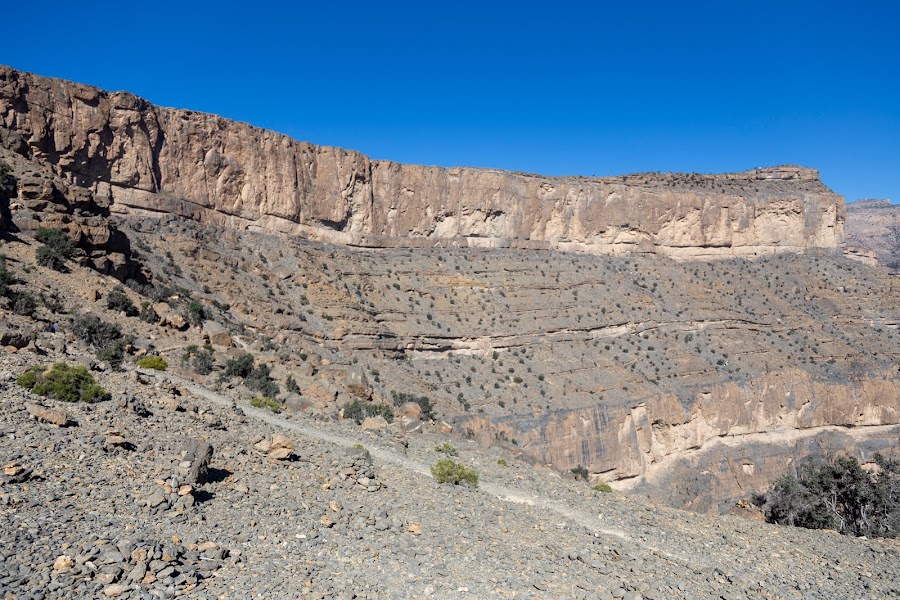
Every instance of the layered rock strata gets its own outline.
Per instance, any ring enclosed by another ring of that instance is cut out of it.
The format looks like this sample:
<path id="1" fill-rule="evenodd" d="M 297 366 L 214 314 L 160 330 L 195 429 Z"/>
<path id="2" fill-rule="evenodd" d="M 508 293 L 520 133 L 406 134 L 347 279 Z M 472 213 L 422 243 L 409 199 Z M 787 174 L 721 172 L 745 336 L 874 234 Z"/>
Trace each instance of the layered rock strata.
<path id="1" fill-rule="evenodd" d="M 646 174 L 604 178 L 550 177 L 486 169 L 425 167 L 370 159 L 357 152 L 299 142 L 286 136 L 208 114 L 158 107 L 127 92 L 104 92 L 93 87 L 37 76 L 0 66 L 0 143 L 21 155 L 51 166 L 60 177 L 91 190 L 114 210 L 163 212 L 191 218 L 206 223 L 301 235 L 320 240 L 370 247 L 424 246 L 548 248 L 594 253 L 653 252 L 676 257 L 710 257 L 832 250 L 841 244 L 844 216 L 843 199 L 821 183 L 816 170 L 787 166 L 720 175 Z"/>

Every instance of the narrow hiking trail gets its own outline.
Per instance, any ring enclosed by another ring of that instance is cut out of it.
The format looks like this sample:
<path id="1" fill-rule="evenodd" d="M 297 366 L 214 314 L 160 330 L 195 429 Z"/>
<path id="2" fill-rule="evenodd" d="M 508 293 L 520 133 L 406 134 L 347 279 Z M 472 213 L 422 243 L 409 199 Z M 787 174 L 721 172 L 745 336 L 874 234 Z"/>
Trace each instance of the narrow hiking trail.
<path id="1" fill-rule="evenodd" d="M 603 526 L 602 517 L 572 508 L 559 500 L 527 490 L 481 481 L 477 489 L 505 502 L 532 507 L 541 511 L 554 514 L 595 534 L 611 537 L 638 546 L 644 550 L 694 569 L 711 568 L 709 564 L 702 563 L 679 552 L 673 552 L 662 548 L 660 543 L 648 543 L 645 539 L 650 532 L 643 528 L 630 533 L 619 529 Z M 338 434 L 283 418 L 265 409 L 258 409 L 246 404 L 239 404 L 245 415 L 277 429 L 290 431 L 341 447 L 350 448 L 360 443 L 360 438 Z M 432 477 L 429 466 L 419 461 L 408 457 L 397 451 L 365 440 L 365 446 L 371 456 L 386 465 L 390 465 L 423 476 Z M 221 407 L 228 408 L 237 404 L 234 399 L 172 374 L 141 370 L 142 374 L 165 379 L 174 384 L 182 386 L 191 392 Z"/>

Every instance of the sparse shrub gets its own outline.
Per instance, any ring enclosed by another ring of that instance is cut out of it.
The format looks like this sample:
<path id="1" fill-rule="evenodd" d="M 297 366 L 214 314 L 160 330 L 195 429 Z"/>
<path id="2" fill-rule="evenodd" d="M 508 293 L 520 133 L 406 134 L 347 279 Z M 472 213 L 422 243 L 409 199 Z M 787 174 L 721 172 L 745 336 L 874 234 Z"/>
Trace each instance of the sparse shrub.
<path id="1" fill-rule="evenodd" d="M 148 355 L 141 358 L 135 363 L 138 367 L 151 369 L 159 371 L 165 371 L 168 365 L 167 361 L 162 357 L 154 355 L 152 356 Z"/>
<path id="2" fill-rule="evenodd" d="M 507 461 L 503 458 L 499 458 L 497 461 L 497 465 L 505 467 L 509 465 L 508 464 Z"/>
<path id="3" fill-rule="evenodd" d="M 443 453 L 449 456 L 458 456 L 458 450 L 453 446 L 446 442 L 436 446 L 434 451 L 438 452 Z"/>
<path id="4" fill-rule="evenodd" d="M 9 297 L 11 301 L 11 310 L 18 315 L 29 316 L 33 315 L 37 311 L 38 305 L 37 298 L 31 293 L 27 291 L 20 291 L 14 290 L 9 292 Z"/>
<path id="5" fill-rule="evenodd" d="M 475 470 L 470 469 L 459 463 L 448 458 L 440 460 L 431 467 L 431 472 L 433 476 L 438 483 L 450 483 L 456 485 L 464 484 L 473 487 L 477 487 L 479 478 L 478 474 Z"/>
<path id="6" fill-rule="evenodd" d="M 392 423 L 394 419 L 394 413 L 390 406 L 386 404 L 380 404 L 365 402 L 357 399 L 346 404 L 342 407 L 344 419 L 353 419 L 357 424 L 361 424 L 365 418 L 370 417 L 382 416 L 388 423 Z"/>
<path id="7" fill-rule="evenodd" d="M 254 357 L 248 353 L 235 358 L 230 359 L 226 361 L 223 373 L 223 379 L 238 377 L 244 379 L 248 377 L 253 370 L 254 364 Z"/>
<path id="8" fill-rule="evenodd" d="M 138 311 L 135 306 L 126 293 L 122 286 L 116 286 L 111 290 L 107 296 L 107 302 L 106 304 L 108 309 L 120 312 L 124 312 L 127 316 L 132 317 L 138 315 Z"/>
<path id="9" fill-rule="evenodd" d="M 132 341 L 131 336 L 125 336 L 117 326 L 106 322 L 94 315 L 77 315 L 72 321 L 72 330 L 78 338 L 95 348 L 97 357 L 101 360 L 106 360 L 115 367 L 121 364 L 124 353 L 124 347 Z"/>
<path id="10" fill-rule="evenodd" d="M 267 396 L 273 397 L 277 395 L 280 390 L 279 386 L 275 383 L 271 376 L 271 365 L 265 363 L 261 363 L 252 369 L 250 373 L 245 379 L 245 383 L 249 388 L 262 393 Z"/>
<path id="11" fill-rule="evenodd" d="M 600 484 L 594 485 L 592 489 L 597 492 L 602 493 L 611 493 L 614 491 L 609 484 L 605 482 L 601 482 Z"/>
<path id="12" fill-rule="evenodd" d="M 10 286 L 15 283 L 16 279 L 12 272 L 6 267 L 5 260 L 1 255 L 0 257 L 0 296 L 4 297 L 8 297 L 11 291 Z"/>
<path id="13" fill-rule="evenodd" d="M 280 413 L 283 409 L 282 404 L 276 400 L 267 396 L 262 397 L 253 397 L 250 401 L 250 405 L 254 407 L 254 408 L 267 409 L 275 413 Z"/>
<path id="14" fill-rule="evenodd" d="M 186 366 L 190 366 L 198 375 L 206 375 L 212 372 L 214 361 L 212 348 L 208 344 L 201 349 L 196 345 L 189 345 L 182 356 L 182 363 Z"/>
<path id="15" fill-rule="evenodd" d="M 288 392 L 298 394 L 300 393 L 300 388 L 296 381 L 292 375 L 288 375 L 286 382 L 285 381 L 285 386 Z"/>
<path id="16" fill-rule="evenodd" d="M 75 247 L 63 230 L 39 227 L 35 233 L 34 238 L 44 245 L 36 251 L 36 258 L 39 265 L 47 267 L 57 271 L 61 271 L 65 269 L 65 262 L 75 254 Z"/>
<path id="17" fill-rule="evenodd" d="M 874 459 L 878 468 L 877 472 L 867 472 L 853 457 L 841 457 L 825 462 L 807 460 L 798 466 L 796 475 L 786 474 L 776 480 L 766 496 L 766 517 L 769 522 L 815 529 L 832 529 L 848 535 L 875 537 L 898 537 L 900 533 L 900 461 L 875 454 Z"/>
<path id="18" fill-rule="evenodd" d="M 42 304 L 49 310 L 55 314 L 62 314 L 66 312 L 65 304 L 58 294 L 54 293 L 47 293 L 49 294 L 40 293 L 39 297 Z"/>
<path id="19" fill-rule="evenodd" d="M 152 305 L 147 301 L 142 301 L 139 316 L 140 320 L 151 324 L 159 322 L 159 317 Z"/>
<path id="20" fill-rule="evenodd" d="M 207 311 L 199 301 L 191 301 L 185 310 L 185 320 L 192 325 L 199 326 L 210 316 Z"/>
<path id="21" fill-rule="evenodd" d="M 576 467 L 571 469 L 571 472 L 575 475 L 576 479 L 587 480 L 589 475 L 588 471 L 583 465 L 579 465 Z"/>
<path id="22" fill-rule="evenodd" d="M 70 402 L 81 401 L 91 403 L 106 399 L 110 396 L 95 380 L 85 367 L 81 365 L 71 366 L 65 363 L 59 362 L 48 369 L 37 366 L 29 368 L 17 378 L 16 383 L 35 394 L 61 401 Z"/>

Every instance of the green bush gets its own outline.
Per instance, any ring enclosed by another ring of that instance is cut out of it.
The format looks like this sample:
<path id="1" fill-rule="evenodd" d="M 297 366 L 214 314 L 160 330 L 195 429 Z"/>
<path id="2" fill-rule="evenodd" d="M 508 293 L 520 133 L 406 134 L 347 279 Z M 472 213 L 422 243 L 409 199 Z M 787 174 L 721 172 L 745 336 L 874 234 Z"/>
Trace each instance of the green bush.
<path id="1" fill-rule="evenodd" d="M 496 463 L 500 466 L 504 466 L 504 467 L 508 466 L 508 465 L 507 461 L 503 458 L 499 458 Z"/>
<path id="2" fill-rule="evenodd" d="M 271 365 L 265 363 L 261 363 L 254 367 L 245 379 L 245 384 L 251 389 L 262 393 L 266 396 L 272 397 L 277 395 L 280 390 L 279 386 L 274 381 L 271 376 Z"/>
<path id="3" fill-rule="evenodd" d="M 256 408 L 267 409 L 275 413 L 280 413 L 283 409 L 283 405 L 276 400 L 269 397 L 255 397 L 250 400 L 250 405 Z"/>
<path id="4" fill-rule="evenodd" d="M 139 314 L 137 309 L 126 293 L 122 286 L 115 286 L 109 293 L 107 297 L 107 308 L 114 311 L 123 312 L 129 317 L 136 316 Z"/>
<path id="5" fill-rule="evenodd" d="M 592 489 L 597 492 L 604 493 L 610 493 L 614 491 L 609 484 L 605 482 L 594 485 Z"/>
<path id="6" fill-rule="evenodd" d="M 830 529 L 854 536 L 881 537 L 900 537 L 900 461 L 876 454 L 874 460 L 879 469 L 875 472 L 867 472 L 853 457 L 841 457 L 825 462 L 806 460 L 798 466 L 796 475 L 786 474 L 776 480 L 766 496 L 766 517 L 769 522 L 815 529 Z"/>
<path id="7" fill-rule="evenodd" d="M 192 325 L 199 326 L 209 317 L 208 312 L 199 301 L 191 301 L 185 310 L 185 320 Z"/>
<path id="8" fill-rule="evenodd" d="M 445 443 L 436 446 L 434 451 L 446 454 L 449 456 L 458 456 L 458 451 L 455 447 L 450 444 L 445 442 Z"/>
<path id="9" fill-rule="evenodd" d="M 212 347 L 208 344 L 201 349 L 197 345 L 193 344 L 187 347 L 182 357 L 182 362 L 185 367 L 190 366 L 196 374 L 206 375 L 213 371 L 214 360 Z"/>
<path id="10" fill-rule="evenodd" d="M 431 472 L 433 476 L 438 483 L 451 483 L 455 485 L 465 484 L 473 487 L 477 487 L 479 477 L 476 471 L 470 469 L 448 458 L 439 461 L 431 467 Z"/>
<path id="11" fill-rule="evenodd" d="M 39 265 L 47 267 L 57 271 L 61 271 L 65 269 L 65 261 L 72 257 L 75 252 L 75 247 L 64 231 L 57 229 L 52 229 L 39 227 L 35 233 L 34 238 L 44 245 L 36 251 L 36 258 Z"/>
<path id="12" fill-rule="evenodd" d="M 159 371 L 165 371 L 168 365 L 167 361 L 162 357 L 153 355 L 154 356 L 149 355 L 143 357 L 136 362 L 137 367 L 151 369 Z"/>
<path id="13" fill-rule="evenodd" d="M 140 308 L 139 315 L 138 314 L 140 320 L 149 323 L 153 324 L 159 322 L 159 317 L 152 305 L 147 301 L 143 301 Z"/>
<path id="14" fill-rule="evenodd" d="M 1 255 L 0 258 L 0 296 L 7 297 L 11 291 L 10 286 L 16 282 L 16 279 L 12 272 L 6 267 L 5 260 Z"/>
<path id="15" fill-rule="evenodd" d="M 37 311 L 38 305 L 37 298 L 31 293 L 27 291 L 12 290 L 9 295 L 11 302 L 11 310 L 18 315 L 29 316 L 33 315 Z"/>
<path id="16" fill-rule="evenodd" d="M 77 315 L 72 322 L 72 330 L 78 338 L 95 348 L 97 359 L 108 361 L 112 366 L 117 367 L 121 364 L 124 354 L 124 349 L 126 345 L 130 344 L 133 338 L 129 336 L 125 336 L 116 325 L 106 322 L 94 315 Z"/>
<path id="17" fill-rule="evenodd" d="M 238 377 L 245 380 L 251 373 L 254 367 L 254 357 L 248 353 L 235 358 L 230 359 L 226 361 L 222 377 L 225 379 L 229 378 Z"/>
<path id="18" fill-rule="evenodd" d="M 80 401 L 92 403 L 109 398 L 109 394 L 100 386 L 96 382 L 85 366 L 80 365 L 72 366 L 59 362 L 48 369 L 36 366 L 28 369 L 17 378 L 16 383 L 37 395 L 67 402 L 73 402 Z"/>
<path id="19" fill-rule="evenodd" d="M 394 419 L 394 413 L 390 406 L 383 404 L 378 404 L 366 402 L 357 399 L 342 406 L 343 414 L 345 419 L 353 419 L 357 424 L 361 424 L 364 419 L 368 417 L 382 416 L 388 423 L 392 423 Z"/>
<path id="20" fill-rule="evenodd" d="M 570 471 L 575 475 L 576 479 L 588 480 L 589 473 L 587 469 L 581 465 L 571 469 Z"/>

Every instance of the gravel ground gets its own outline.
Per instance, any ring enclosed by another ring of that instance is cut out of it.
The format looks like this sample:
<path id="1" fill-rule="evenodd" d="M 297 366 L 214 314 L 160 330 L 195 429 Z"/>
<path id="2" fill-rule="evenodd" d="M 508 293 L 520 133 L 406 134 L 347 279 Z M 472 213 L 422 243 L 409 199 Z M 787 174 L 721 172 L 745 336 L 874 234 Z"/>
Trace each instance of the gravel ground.
<path id="1" fill-rule="evenodd" d="M 208 598 L 490 598 L 886 598 L 900 595 L 900 547 L 895 541 L 854 539 L 832 533 L 779 527 L 736 516 L 714 517 L 673 510 L 634 496 L 598 493 L 581 483 L 519 461 L 495 448 L 483 449 L 472 442 L 433 431 L 407 435 L 392 429 L 362 432 L 356 424 L 280 415 L 238 404 L 228 397 L 170 375 L 133 371 L 94 373 L 113 398 L 93 405 L 60 403 L 33 396 L 12 382 L 28 365 L 88 359 L 74 354 L 42 356 L 22 352 L 0 356 L 0 590 L 1 598 Z M 458 448 L 458 460 L 480 472 L 478 489 L 436 483 L 428 467 L 444 456 L 434 446 L 448 441 Z M 60 427 L 34 417 L 35 404 L 64 413 L 68 426 Z"/>

